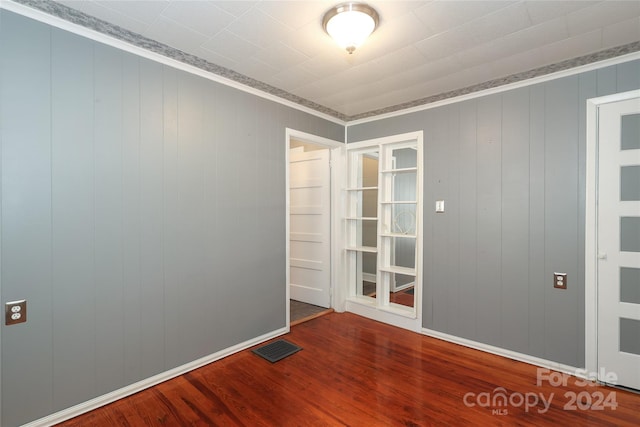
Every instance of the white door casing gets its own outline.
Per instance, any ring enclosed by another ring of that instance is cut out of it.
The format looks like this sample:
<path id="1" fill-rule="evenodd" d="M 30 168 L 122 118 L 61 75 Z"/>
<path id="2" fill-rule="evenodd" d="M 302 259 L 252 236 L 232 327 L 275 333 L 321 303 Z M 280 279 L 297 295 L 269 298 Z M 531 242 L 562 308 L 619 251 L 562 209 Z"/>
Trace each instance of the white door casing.
<path id="1" fill-rule="evenodd" d="M 611 380 L 613 373 L 617 378 L 617 384 L 640 390 L 640 297 L 640 282 L 635 283 L 640 274 L 640 196 L 640 140 L 635 147 L 623 147 L 622 142 L 622 120 L 640 120 L 640 97 L 600 105 L 598 113 L 597 244 L 597 355 L 598 373 L 601 381 Z"/>
<path id="2" fill-rule="evenodd" d="M 340 206 L 341 200 L 340 196 L 344 177 L 342 171 L 345 154 L 345 143 L 311 134 L 293 129 L 285 128 L 285 137 L 285 200 L 285 280 L 283 284 L 285 288 L 285 315 L 287 330 L 290 326 L 291 271 L 290 264 L 291 245 L 290 234 L 291 229 L 290 224 L 290 172 L 289 163 L 290 147 L 293 141 L 329 148 L 330 154 L 330 179 L 331 183 L 330 194 L 331 205 L 330 222 L 330 238 L 331 242 L 330 249 L 330 299 L 331 307 L 338 311 L 344 311 L 345 292 L 335 283 L 340 283 L 339 279 L 342 270 L 341 243 L 340 237 L 341 235 L 340 210 L 336 207 Z"/>

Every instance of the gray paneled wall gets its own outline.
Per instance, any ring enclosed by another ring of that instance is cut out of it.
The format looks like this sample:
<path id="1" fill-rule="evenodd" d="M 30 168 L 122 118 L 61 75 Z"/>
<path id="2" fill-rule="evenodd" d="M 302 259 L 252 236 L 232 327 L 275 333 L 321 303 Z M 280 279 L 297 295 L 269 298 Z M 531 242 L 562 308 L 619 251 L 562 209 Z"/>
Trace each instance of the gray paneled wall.
<path id="1" fill-rule="evenodd" d="M 343 140 L 344 127 L 281 105 L 0 10 L 0 103 L 2 188 L 1 227 L 2 301 L 28 299 L 28 323 L 2 328 L 2 424 L 8 427 L 28 422 L 285 326 L 285 126 L 336 140 Z"/>
<path id="2" fill-rule="evenodd" d="M 424 214 L 424 327 L 449 334 L 578 367 L 584 367 L 584 268 L 586 99 L 640 88 L 640 60 L 626 63 L 530 86 L 410 114 L 349 126 L 349 142 L 353 142 L 424 129 L 425 153 Z M 568 290 L 553 289 L 552 273 L 568 272 Z M 434 214 L 434 201 L 446 199 L 446 214 Z"/>

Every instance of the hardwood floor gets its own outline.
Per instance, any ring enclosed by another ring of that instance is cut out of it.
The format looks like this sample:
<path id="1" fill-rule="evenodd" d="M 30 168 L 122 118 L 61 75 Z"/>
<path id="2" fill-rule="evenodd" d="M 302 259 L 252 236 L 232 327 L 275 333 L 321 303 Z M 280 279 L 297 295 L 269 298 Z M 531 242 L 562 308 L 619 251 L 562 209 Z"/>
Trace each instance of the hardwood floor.
<path id="1" fill-rule="evenodd" d="M 334 309 L 321 307 L 291 299 L 290 302 L 290 326 L 294 326 L 298 324 L 326 314 L 334 311 Z"/>
<path id="2" fill-rule="evenodd" d="M 294 327 L 285 339 L 303 347 L 302 351 L 273 364 L 247 350 L 62 424 L 67 427 L 86 426 L 344 426 L 515 425 L 581 426 L 585 425 L 636 426 L 640 424 L 640 395 L 601 386 L 580 385 L 578 379 L 569 376 L 566 386 L 554 387 L 545 379 L 539 387 L 534 366 L 427 337 L 345 313 L 332 313 Z M 596 410 L 600 394 L 615 397 L 617 409 Z M 500 391 L 507 397 L 507 405 L 500 406 Z M 524 402 L 534 403 L 534 393 L 538 400 L 537 404 L 526 408 Z M 571 399 L 574 395 L 578 397 L 573 411 Z M 493 407 L 484 404 L 487 398 L 495 403 Z M 540 396 L 551 402 L 547 409 Z M 589 410 L 588 399 L 595 407 Z"/>

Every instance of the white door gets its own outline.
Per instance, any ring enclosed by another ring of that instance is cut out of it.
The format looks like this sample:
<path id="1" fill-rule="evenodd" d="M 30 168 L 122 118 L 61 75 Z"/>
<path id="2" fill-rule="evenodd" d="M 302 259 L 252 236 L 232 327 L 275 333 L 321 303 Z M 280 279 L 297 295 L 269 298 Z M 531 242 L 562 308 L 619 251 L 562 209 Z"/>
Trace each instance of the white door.
<path id="1" fill-rule="evenodd" d="M 617 377 L 616 384 L 640 390 L 640 97 L 599 106 L 598 122 L 598 209 L 597 230 L 598 270 L 597 276 L 598 298 L 598 363 L 600 380 L 607 382 L 613 372 Z"/>
<path id="2" fill-rule="evenodd" d="M 290 150 L 289 162 L 290 174 L 290 298 L 296 300 L 328 308 L 331 304 L 330 299 L 331 273 L 330 265 L 331 251 L 331 228 L 330 149 L 322 149 L 305 152 L 302 146 Z"/>

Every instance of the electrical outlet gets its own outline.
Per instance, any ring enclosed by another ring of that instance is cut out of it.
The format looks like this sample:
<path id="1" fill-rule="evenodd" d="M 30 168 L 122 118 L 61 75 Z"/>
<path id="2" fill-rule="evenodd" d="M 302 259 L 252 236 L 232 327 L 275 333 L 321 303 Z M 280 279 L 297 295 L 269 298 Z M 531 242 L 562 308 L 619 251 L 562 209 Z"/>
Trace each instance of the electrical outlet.
<path id="1" fill-rule="evenodd" d="M 5 325 L 11 325 L 26 322 L 27 318 L 26 304 L 26 300 L 17 300 L 19 301 L 5 302 Z"/>
<path id="2" fill-rule="evenodd" d="M 554 272 L 554 288 L 561 289 L 567 289 L 567 274 L 565 273 L 560 273 Z"/>

